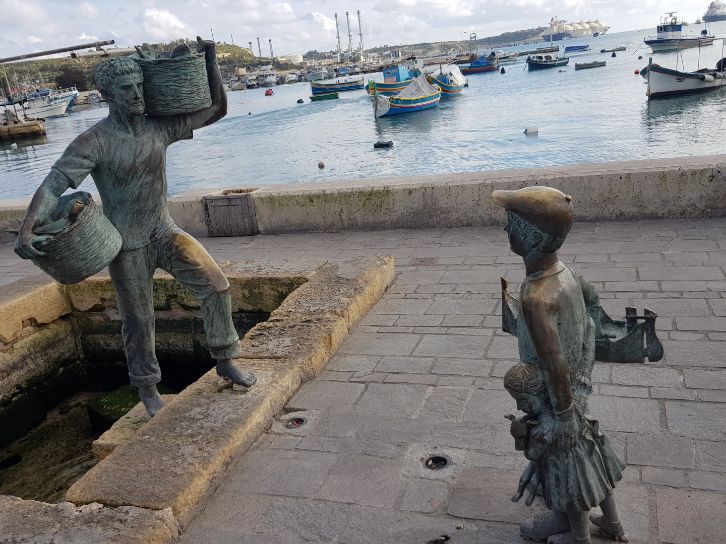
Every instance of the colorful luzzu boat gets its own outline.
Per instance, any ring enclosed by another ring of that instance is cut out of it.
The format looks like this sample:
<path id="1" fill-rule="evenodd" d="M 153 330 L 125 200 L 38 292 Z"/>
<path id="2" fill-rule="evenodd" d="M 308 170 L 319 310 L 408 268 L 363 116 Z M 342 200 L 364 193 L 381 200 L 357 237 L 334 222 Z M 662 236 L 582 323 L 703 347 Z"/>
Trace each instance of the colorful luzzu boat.
<path id="1" fill-rule="evenodd" d="M 498 62 L 495 60 L 493 61 L 484 56 L 480 56 L 480 57 L 471 62 L 468 66 L 462 66 L 461 71 L 463 75 L 466 75 L 482 73 L 493 72 L 498 70 Z"/>
<path id="2" fill-rule="evenodd" d="M 429 84 L 426 80 L 425 76 L 420 75 L 409 83 L 407 87 L 395 96 L 387 96 L 376 93 L 374 96 L 374 114 L 376 118 L 404 113 L 407 113 L 432 108 L 438 106 L 441 98 L 441 90 L 438 86 Z"/>
<path id="3" fill-rule="evenodd" d="M 312 93 L 313 95 L 320 94 L 325 94 L 333 92 L 338 92 L 364 89 L 363 77 L 350 79 L 348 78 L 342 80 L 332 81 L 312 81 L 310 82 Z"/>
<path id="4" fill-rule="evenodd" d="M 369 81 L 366 87 L 367 92 L 372 95 L 377 93 L 387 96 L 393 96 L 405 89 L 418 74 L 417 68 L 409 71 L 407 67 L 402 65 L 395 65 L 383 69 L 384 81 L 382 82 Z"/>
<path id="5" fill-rule="evenodd" d="M 447 66 L 442 66 L 434 72 L 428 75 L 427 79 L 429 83 L 439 86 L 442 93 L 442 97 L 449 96 L 453 96 L 461 93 L 466 84 L 467 80 L 462 74 L 457 65 L 449 65 Z"/>

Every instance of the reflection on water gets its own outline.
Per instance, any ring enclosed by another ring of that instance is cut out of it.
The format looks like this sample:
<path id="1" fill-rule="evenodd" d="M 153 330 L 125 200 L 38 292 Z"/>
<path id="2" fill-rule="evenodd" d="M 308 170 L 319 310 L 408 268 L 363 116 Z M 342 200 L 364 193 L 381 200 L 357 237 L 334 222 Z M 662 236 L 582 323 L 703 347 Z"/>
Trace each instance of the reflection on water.
<path id="1" fill-rule="evenodd" d="M 592 51 L 571 57 L 570 65 L 560 70 L 527 71 L 524 62 L 508 66 L 505 75 L 497 72 L 469 76 L 469 87 L 459 96 L 441 100 L 439 108 L 375 120 L 370 99 L 363 90 L 340 94 L 340 99 L 310 103 L 310 85 L 303 83 L 276 87 L 272 97 L 264 97 L 264 88 L 229 93 L 228 115 L 218 123 L 195 132 L 193 140 L 178 142 L 169 148 L 167 166 L 170 194 L 206 187 L 262 186 L 280 183 L 418 175 L 554 165 L 721 153 L 726 136 L 726 125 L 718 121 L 726 103 L 726 90 L 717 90 L 702 96 L 690 96 L 647 102 L 643 78 L 633 73 L 647 64 L 649 54 L 641 41 L 652 29 L 579 40 L 590 43 Z M 47 144 L 33 143 L 12 148 L 0 145 L 0 172 L 3 180 L 0 199 L 30 195 L 71 140 L 106 115 L 107 109 L 93 109 L 46 122 Z M 670 68 L 683 67 L 690 70 L 713 65 L 723 56 L 721 45 L 652 56 L 655 62 Z M 606 59 L 606 67 L 575 72 L 574 63 Z M 614 58 L 598 51 L 621 45 L 629 47 Z M 394 148 L 382 150 L 372 148 L 377 140 L 393 140 Z M 715 35 L 726 35 L 726 22 L 710 25 Z M 524 136 L 524 127 L 538 127 L 538 136 Z M 92 184 L 86 180 L 82 188 L 92 190 Z M 318 169 L 318 161 L 324 161 L 326 168 Z"/>

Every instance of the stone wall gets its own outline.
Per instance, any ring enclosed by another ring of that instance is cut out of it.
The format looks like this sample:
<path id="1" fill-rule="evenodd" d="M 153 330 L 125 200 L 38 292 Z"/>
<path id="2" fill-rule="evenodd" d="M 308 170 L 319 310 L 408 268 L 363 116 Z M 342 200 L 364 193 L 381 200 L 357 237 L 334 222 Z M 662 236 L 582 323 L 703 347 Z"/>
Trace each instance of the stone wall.
<path id="1" fill-rule="evenodd" d="M 253 204 L 238 207 L 238 214 L 254 212 L 254 217 L 238 223 L 254 223 L 252 227 L 235 235 L 331 231 L 474 226 L 494 225 L 503 222 L 504 214 L 491 201 L 490 194 L 493 189 L 515 189 L 530 185 L 548 185 L 556 187 L 573 196 L 578 221 L 708 217 L 726 216 L 726 155 L 708 156 L 561 166 L 532 169 L 513 169 L 426 176 L 280 185 L 251 190 L 246 194 Z M 234 191 L 197 191 L 169 200 L 171 214 L 180 227 L 196 236 L 206 236 L 215 231 L 204 196 L 214 196 L 216 204 L 224 193 L 230 193 L 230 199 L 240 198 Z M 25 203 L 0 202 L 0 231 L 10 228 L 24 215 Z M 227 210 L 226 222 L 233 210 Z"/>

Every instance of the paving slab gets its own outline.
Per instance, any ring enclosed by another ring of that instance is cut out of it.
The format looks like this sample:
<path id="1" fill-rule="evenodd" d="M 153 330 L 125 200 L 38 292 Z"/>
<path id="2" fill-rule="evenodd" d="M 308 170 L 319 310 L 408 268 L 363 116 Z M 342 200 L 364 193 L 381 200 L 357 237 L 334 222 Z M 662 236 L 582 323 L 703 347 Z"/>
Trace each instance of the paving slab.
<path id="1" fill-rule="evenodd" d="M 658 535 L 660 542 L 671 544 L 701 544 L 722 543 L 726 542 L 726 535 L 723 530 L 726 519 L 726 500 L 722 494 L 711 493 L 691 490 L 664 488 L 658 488 L 656 492 L 658 523 Z"/>

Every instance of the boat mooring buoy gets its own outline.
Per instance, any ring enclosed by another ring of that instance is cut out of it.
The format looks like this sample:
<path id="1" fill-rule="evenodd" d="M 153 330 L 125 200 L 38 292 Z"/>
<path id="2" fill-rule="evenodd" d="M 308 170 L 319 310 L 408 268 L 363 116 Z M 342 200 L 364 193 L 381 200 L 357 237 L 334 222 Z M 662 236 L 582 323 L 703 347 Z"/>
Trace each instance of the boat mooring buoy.
<path id="1" fill-rule="evenodd" d="M 298 98 L 297 103 L 300 104 L 304 103 L 304 100 L 303 99 L 299 99 Z"/>
<path id="2" fill-rule="evenodd" d="M 638 60 L 642 60 L 643 58 L 644 57 L 640 56 L 639 55 Z"/>
<path id="3" fill-rule="evenodd" d="M 323 161 L 319 161 L 318 164 L 318 168 L 320 169 L 324 169 L 325 167 L 325 165 Z"/>
<path id="4" fill-rule="evenodd" d="M 527 127 L 526 129 L 525 127 L 524 134 L 527 135 L 537 135 L 538 133 L 538 128 L 536 127 Z"/>
<path id="5" fill-rule="evenodd" d="M 611 57 L 615 57 L 617 56 L 615 52 L 613 51 L 611 55 Z"/>
<path id="6" fill-rule="evenodd" d="M 638 69 L 634 70 L 634 74 L 637 75 L 641 74 L 640 73 L 640 71 L 641 70 Z"/>
<path id="7" fill-rule="evenodd" d="M 503 74 L 507 73 L 506 72 L 504 67 L 501 67 L 500 73 Z"/>
<path id="8" fill-rule="evenodd" d="M 394 146 L 392 141 L 379 141 L 375 143 L 374 142 L 373 147 L 376 149 L 386 148 L 390 148 Z"/>

